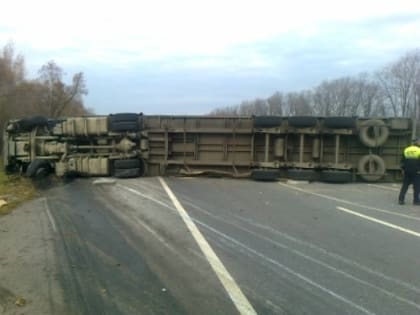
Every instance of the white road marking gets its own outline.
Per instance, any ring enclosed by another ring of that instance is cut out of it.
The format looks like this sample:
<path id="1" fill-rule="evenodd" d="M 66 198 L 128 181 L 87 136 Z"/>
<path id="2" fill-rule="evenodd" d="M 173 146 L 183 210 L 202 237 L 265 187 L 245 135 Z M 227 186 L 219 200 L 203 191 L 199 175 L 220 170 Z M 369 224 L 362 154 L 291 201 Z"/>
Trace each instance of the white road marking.
<path id="1" fill-rule="evenodd" d="M 386 275 L 378 271 L 372 269 L 353 260 L 347 258 L 335 253 L 329 251 L 324 248 L 318 246 L 308 242 L 298 239 L 290 235 L 272 228 L 272 227 L 261 224 L 256 223 L 251 220 L 244 218 L 235 215 L 236 218 L 252 226 L 262 229 L 266 230 L 274 234 L 278 235 L 298 244 L 308 247 L 320 253 L 335 259 L 348 265 L 349 265 L 376 276 L 384 280 L 389 281 L 394 283 L 394 285 L 399 285 L 420 294 L 420 288 L 396 278 Z"/>
<path id="2" fill-rule="evenodd" d="M 362 311 L 367 314 L 374 315 L 373 313 L 359 305 L 358 305 L 353 302 L 329 289 L 324 287 L 310 279 L 302 275 L 274 260 L 250 248 L 236 240 L 232 238 L 218 230 L 217 230 L 198 220 L 191 218 L 188 216 L 189 220 L 193 221 L 202 226 L 222 237 L 233 242 L 233 243 L 241 246 L 255 255 L 279 267 L 295 276 L 332 296 L 345 303 L 357 309 Z M 178 211 L 174 208 L 165 203 L 150 196 L 142 193 L 136 190 L 120 184 L 117 184 L 117 186 L 133 193 L 163 206 L 174 212 L 178 213 Z M 413 302 L 399 297 L 399 299 L 410 304 L 417 305 Z"/>
<path id="3" fill-rule="evenodd" d="M 241 247 L 252 254 L 264 260 L 288 273 L 313 286 L 330 295 L 339 300 L 366 314 L 372 315 L 376 314 L 361 306 L 327 288 L 317 283 L 303 275 L 295 271 L 275 260 L 249 247 L 235 239 L 221 232 L 202 222 L 197 222 L 202 226 L 236 245 L 235 247 Z"/>
<path id="4" fill-rule="evenodd" d="M 359 278 L 350 274 L 343 270 L 337 268 L 322 261 L 305 254 L 301 251 L 292 248 L 284 244 L 267 237 L 261 235 L 237 224 L 226 220 L 221 218 L 198 206 L 192 203 L 187 201 L 187 203 L 197 210 L 219 221 L 221 221 L 254 236 L 285 250 L 293 253 L 298 256 L 314 263 L 332 271 L 354 281 L 377 290 L 386 295 L 390 297 L 400 301 L 408 304 L 420 310 L 420 305 L 412 301 L 395 294 L 387 290 L 377 286 L 365 280 Z M 200 221 L 197 221 L 198 224 L 204 224 Z M 412 287 L 409 285 L 410 289 Z M 419 292 L 417 289 L 417 293 Z"/>
<path id="5" fill-rule="evenodd" d="M 52 216 L 50 210 L 49 206 L 48 205 L 47 200 L 48 199 L 44 198 L 45 209 L 47 214 L 47 216 L 51 224 L 52 228 L 54 232 L 57 232 L 55 221 Z"/>
<path id="6" fill-rule="evenodd" d="M 374 275 L 384 280 L 392 282 L 397 285 L 399 285 L 420 294 L 420 288 L 396 278 L 391 277 L 380 272 L 372 269 L 355 261 L 351 260 L 347 258 L 337 254 L 329 251 L 324 248 L 317 246 L 312 243 L 301 240 L 294 237 L 288 234 L 275 229 L 269 226 L 257 223 L 253 220 L 247 219 L 241 216 L 233 214 L 233 217 L 250 225 L 270 232 L 285 238 L 288 240 L 296 243 L 310 248 L 320 253 L 336 259 L 337 260 Z M 215 219 L 234 226 L 239 229 L 243 229 L 245 231 L 249 230 L 244 228 L 236 224 L 228 221 L 225 218 L 217 216 L 195 204 L 187 196 L 183 195 L 182 198 L 191 206 L 197 210 Z"/>
<path id="7" fill-rule="evenodd" d="M 308 194 L 334 201 L 341 203 L 347 204 L 375 211 L 392 215 L 409 219 L 413 220 L 420 221 L 420 217 L 417 217 L 400 213 L 397 213 L 392 211 L 374 207 L 362 204 L 339 198 L 311 191 L 301 188 L 281 183 L 278 183 L 282 186 Z"/>
<path id="8" fill-rule="evenodd" d="M 233 302 L 240 314 L 257 314 L 255 310 L 241 290 L 236 282 L 227 270 L 216 254 L 206 240 L 193 221 L 188 214 L 172 191 L 162 177 L 159 177 L 159 181 L 173 203 L 179 214 L 185 223 L 205 256 Z"/>
<path id="9" fill-rule="evenodd" d="M 132 193 L 137 195 L 154 202 L 158 204 L 171 210 L 176 210 L 176 209 L 168 204 L 161 201 L 148 195 L 142 193 L 136 190 L 126 186 L 119 184 L 117 184 L 117 187 L 124 189 Z"/>
<path id="10" fill-rule="evenodd" d="M 418 237 L 420 237 L 420 233 L 402 227 L 388 222 L 386 221 L 380 220 L 373 217 L 368 216 L 352 210 L 338 206 L 336 208 L 341 211 L 348 213 L 376 223 L 378 223 L 396 230 Z"/>
<path id="11" fill-rule="evenodd" d="M 369 186 L 382 189 L 394 191 L 399 192 L 400 190 L 400 189 L 394 186 L 390 187 L 390 186 L 381 185 L 377 184 L 366 184 Z M 410 190 L 406 192 L 409 193 L 407 194 L 411 194 L 413 192 Z"/>

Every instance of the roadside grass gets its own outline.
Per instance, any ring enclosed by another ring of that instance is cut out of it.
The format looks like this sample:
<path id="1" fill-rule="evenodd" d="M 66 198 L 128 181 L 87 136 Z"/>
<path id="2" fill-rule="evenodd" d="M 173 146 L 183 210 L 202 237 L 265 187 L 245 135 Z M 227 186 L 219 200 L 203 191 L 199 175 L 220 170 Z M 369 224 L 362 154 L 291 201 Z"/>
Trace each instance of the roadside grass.
<path id="1" fill-rule="evenodd" d="M 9 175 L 5 174 L 2 162 L 0 162 L 0 200 L 4 200 L 8 203 L 0 208 L 0 216 L 10 213 L 13 209 L 22 203 L 33 198 L 36 194 L 36 190 L 32 182 L 28 179 L 22 176 L 16 175 Z"/>

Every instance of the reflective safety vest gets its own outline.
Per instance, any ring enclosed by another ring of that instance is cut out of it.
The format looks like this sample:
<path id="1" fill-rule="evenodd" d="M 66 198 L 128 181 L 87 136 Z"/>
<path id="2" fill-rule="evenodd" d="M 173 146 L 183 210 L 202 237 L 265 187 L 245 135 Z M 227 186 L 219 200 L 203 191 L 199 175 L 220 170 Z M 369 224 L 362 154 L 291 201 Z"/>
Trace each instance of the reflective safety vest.
<path id="1" fill-rule="evenodd" d="M 404 154 L 403 152 L 404 158 L 409 159 L 420 159 L 420 147 L 419 147 L 415 145 L 412 145 L 404 149 Z"/>

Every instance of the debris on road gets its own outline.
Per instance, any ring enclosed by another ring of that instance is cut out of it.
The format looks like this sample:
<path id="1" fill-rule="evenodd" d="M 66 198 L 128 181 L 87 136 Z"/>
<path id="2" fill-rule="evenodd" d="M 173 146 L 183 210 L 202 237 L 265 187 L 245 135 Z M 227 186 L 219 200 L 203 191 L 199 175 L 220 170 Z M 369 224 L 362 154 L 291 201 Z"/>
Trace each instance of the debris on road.
<path id="1" fill-rule="evenodd" d="M 18 297 L 15 302 L 15 305 L 21 307 L 25 305 L 26 304 L 26 300 L 22 297 Z"/>
<path id="2" fill-rule="evenodd" d="M 0 200 L 0 208 L 8 204 L 5 200 L 1 199 Z"/>

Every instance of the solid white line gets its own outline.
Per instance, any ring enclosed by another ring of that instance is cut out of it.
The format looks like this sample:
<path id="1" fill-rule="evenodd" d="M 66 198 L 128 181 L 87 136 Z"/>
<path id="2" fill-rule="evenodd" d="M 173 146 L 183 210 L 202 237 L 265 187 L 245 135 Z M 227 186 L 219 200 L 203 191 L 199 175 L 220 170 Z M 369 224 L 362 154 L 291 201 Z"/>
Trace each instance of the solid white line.
<path id="1" fill-rule="evenodd" d="M 315 192 L 307 190 L 293 186 L 281 183 L 278 183 L 282 186 L 302 192 L 308 194 L 334 201 L 341 203 L 348 204 L 354 206 L 363 208 L 371 210 L 396 216 L 406 218 L 413 220 L 420 221 L 420 218 L 412 216 L 394 212 L 387 210 L 366 205 L 361 204 L 343 199 L 338 198 Z"/>
<path id="2" fill-rule="evenodd" d="M 240 314 L 257 314 L 255 310 L 241 290 L 236 282 L 227 270 L 216 254 L 206 240 L 193 221 L 188 214 L 172 191 L 162 177 L 159 177 L 159 181 L 173 203 L 179 214 L 185 223 L 205 256 L 233 302 Z"/>
<path id="3" fill-rule="evenodd" d="M 44 198 L 45 208 L 47 215 L 48 218 L 51 224 L 52 228 L 54 232 L 57 232 L 55 221 L 52 216 L 48 205 L 47 200 L 48 199 Z"/>
<path id="4" fill-rule="evenodd" d="M 338 206 L 336 208 L 341 211 L 346 212 L 351 214 L 365 219 L 373 222 L 378 223 L 396 230 L 398 230 L 411 235 L 418 237 L 420 237 L 420 233 L 410 230 L 394 224 L 371 217 L 349 209 Z"/>

